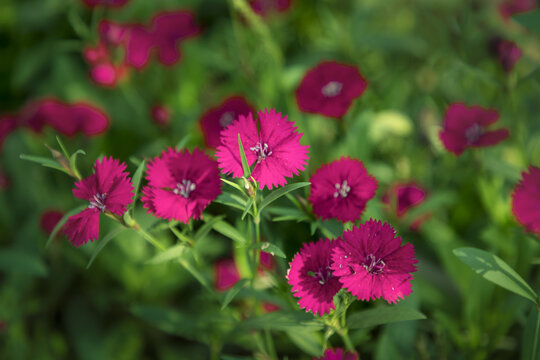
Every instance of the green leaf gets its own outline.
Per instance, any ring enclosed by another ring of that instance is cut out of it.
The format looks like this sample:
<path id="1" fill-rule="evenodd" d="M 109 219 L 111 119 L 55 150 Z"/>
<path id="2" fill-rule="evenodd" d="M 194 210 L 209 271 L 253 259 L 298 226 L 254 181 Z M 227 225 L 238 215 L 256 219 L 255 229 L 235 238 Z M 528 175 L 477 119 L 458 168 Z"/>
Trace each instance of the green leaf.
<path id="1" fill-rule="evenodd" d="M 192 259 L 193 259 L 192 248 L 186 248 L 186 252 L 183 257 L 178 258 L 178 262 L 189 272 L 194 276 L 196 280 L 212 294 L 216 294 L 215 293 L 208 280 L 194 265 Z M 186 257 L 189 253 L 190 257 Z"/>
<path id="2" fill-rule="evenodd" d="M 241 322 L 237 328 L 253 330 L 255 329 L 262 330 L 266 330 L 295 331 L 305 329 L 305 330 L 309 329 L 314 331 L 322 329 L 323 325 L 320 321 L 314 320 L 313 315 L 305 312 L 287 311 L 281 310 L 253 317 Z"/>
<path id="3" fill-rule="evenodd" d="M 164 251 L 157 254 L 157 255 L 146 261 L 146 264 L 150 264 L 153 265 L 165 263 L 174 260 L 176 260 L 184 255 L 188 249 L 187 245 L 181 244 L 173 246 Z"/>
<path id="4" fill-rule="evenodd" d="M 69 175 L 70 175 L 69 172 L 54 160 L 49 158 L 22 154 L 20 156 L 21 159 L 37 163 L 43 166 L 55 169 L 63 172 Z"/>
<path id="5" fill-rule="evenodd" d="M 75 208 L 70 211 L 63 216 L 53 229 L 48 239 L 46 244 L 46 248 L 49 247 L 53 239 L 54 239 L 58 232 L 60 230 L 70 217 L 82 211 L 88 207 L 88 205 L 82 205 L 80 206 Z"/>
<path id="6" fill-rule="evenodd" d="M 262 243 L 255 244 L 251 247 L 270 254 L 273 256 L 277 256 L 282 258 L 286 258 L 285 254 L 280 248 L 273 244 L 268 242 L 260 242 Z"/>
<path id="7" fill-rule="evenodd" d="M 223 193 L 219 195 L 217 199 L 213 201 L 239 210 L 243 212 L 245 209 L 246 204 L 246 200 L 241 198 L 238 196 L 224 191 Z M 252 214 L 251 210 L 249 213 Z"/>
<path id="8" fill-rule="evenodd" d="M 121 227 L 116 227 L 118 228 L 114 229 L 110 232 L 100 241 L 99 242 L 92 255 L 87 265 L 86 269 L 89 269 L 92 264 L 97 256 L 105 246 L 121 232 L 127 228 Z"/>
<path id="9" fill-rule="evenodd" d="M 191 137 L 191 135 L 189 134 L 185 136 L 176 144 L 176 148 L 180 150 L 184 149 L 189 141 Z"/>
<path id="10" fill-rule="evenodd" d="M 247 197 L 247 195 L 242 187 L 236 183 L 223 178 L 220 178 L 220 180 L 232 187 L 236 189 L 243 195 L 246 197 Z"/>
<path id="11" fill-rule="evenodd" d="M 246 244 L 247 241 L 243 235 L 231 225 L 228 223 L 224 221 L 220 220 L 215 222 L 212 227 L 214 230 L 227 237 L 233 240 L 242 244 Z"/>
<path id="12" fill-rule="evenodd" d="M 249 279 L 241 279 L 226 293 L 220 310 L 224 310 L 228 305 L 240 291 L 241 290 L 249 283 Z"/>
<path id="13" fill-rule="evenodd" d="M 0 271 L 7 273 L 18 273 L 41 277 L 45 277 L 48 272 L 46 265 L 39 255 L 16 249 L 4 249 L 0 251 Z"/>
<path id="14" fill-rule="evenodd" d="M 540 313 L 537 308 L 533 306 L 527 318 L 526 322 L 523 336 L 522 349 L 522 353 L 521 360 L 536 360 L 540 359 Z"/>
<path id="15" fill-rule="evenodd" d="M 254 198 L 252 196 L 247 202 L 244 210 L 242 214 L 241 220 L 242 219 L 243 221 L 248 212 L 249 214 L 254 202 Z"/>
<path id="16" fill-rule="evenodd" d="M 251 174 L 251 172 L 244 150 L 241 139 L 240 133 L 238 133 L 238 142 L 240 155 L 242 163 L 243 173 L 245 178 L 249 178 Z"/>
<path id="17" fill-rule="evenodd" d="M 203 216 L 203 219 L 206 223 L 198 229 L 193 238 L 196 243 L 197 243 L 199 239 L 206 237 L 211 230 L 215 223 L 220 221 L 226 217 L 223 215 L 219 215 L 221 216 L 213 217 L 207 216 Z"/>
<path id="18" fill-rule="evenodd" d="M 540 10 L 536 9 L 536 10 L 516 15 L 515 14 L 512 18 L 521 25 L 526 28 L 530 31 L 540 35 Z"/>
<path id="19" fill-rule="evenodd" d="M 440 192 L 427 197 L 427 199 L 417 206 L 408 211 L 404 218 L 404 223 L 410 224 L 417 220 L 421 216 L 444 208 L 455 203 L 457 198 L 455 193 L 451 192 Z"/>
<path id="20" fill-rule="evenodd" d="M 525 280 L 500 258 L 488 252 L 475 248 L 467 247 L 453 249 L 454 254 L 474 271 L 486 279 L 506 289 L 530 300 L 536 304 L 538 297 L 534 291 L 525 281 Z"/>
<path id="21" fill-rule="evenodd" d="M 79 176 L 80 176 L 80 174 L 77 167 L 77 157 L 79 154 L 84 155 L 86 155 L 85 151 L 81 150 L 83 149 L 79 149 L 69 157 L 69 161 L 70 167 L 73 172 Z"/>
<path id="22" fill-rule="evenodd" d="M 289 193 L 290 192 L 303 187 L 309 186 L 311 182 L 299 182 L 297 183 L 292 183 L 273 191 L 266 197 L 262 201 L 259 209 L 259 213 L 263 211 L 263 209 L 281 197 Z"/>
<path id="23" fill-rule="evenodd" d="M 61 140 L 59 136 L 56 136 L 56 139 L 66 159 L 69 159 L 70 157 L 70 156 L 66 148 Z"/>
<path id="24" fill-rule="evenodd" d="M 292 342 L 304 352 L 312 356 L 318 357 L 322 355 L 323 353 L 322 338 L 319 332 L 310 330 L 302 330 L 298 329 L 293 331 L 287 331 L 287 335 L 288 335 Z"/>
<path id="25" fill-rule="evenodd" d="M 134 208 L 134 205 L 137 199 L 139 191 L 142 178 L 142 175 L 145 169 L 145 167 L 146 163 L 144 159 L 139 165 L 133 176 L 134 195 L 133 199 L 132 208 Z"/>
<path id="26" fill-rule="evenodd" d="M 414 309 L 402 306 L 380 306 L 375 308 L 357 312 L 348 317 L 347 322 L 349 329 L 355 329 L 372 327 L 396 322 L 416 320 L 426 319 L 426 316 L 420 312 Z"/>
<path id="27" fill-rule="evenodd" d="M 266 210 L 273 215 L 278 215 L 274 217 L 273 216 L 272 221 L 276 222 L 285 221 L 294 221 L 299 222 L 304 221 L 308 221 L 309 219 L 305 212 L 300 209 L 296 208 L 284 207 L 270 207 Z"/>

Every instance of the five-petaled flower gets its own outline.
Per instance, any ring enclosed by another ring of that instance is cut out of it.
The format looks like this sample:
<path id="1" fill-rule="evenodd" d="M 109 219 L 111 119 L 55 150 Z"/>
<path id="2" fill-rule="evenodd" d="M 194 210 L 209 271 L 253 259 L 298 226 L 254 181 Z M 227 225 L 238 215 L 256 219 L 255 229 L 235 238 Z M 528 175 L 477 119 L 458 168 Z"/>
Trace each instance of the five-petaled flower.
<path id="1" fill-rule="evenodd" d="M 314 360 L 358 360 L 358 354 L 353 352 L 345 351 L 344 350 L 340 348 L 335 348 L 337 349 L 329 349 L 325 350 L 324 355 L 323 357 L 319 358 L 314 358 Z"/>
<path id="2" fill-rule="evenodd" d="M 328 117 L 341 118 L 346 114 L 354 99 L 360 97 L 367 87 L 367 82 L 362 76 L 356 67 L 332 61 L 327 61 L 319 64 L 314 68 L 308 71 L 304 77 L 296 92 L 296 98 L 298 106 L 304 112 L 321 114 Z"/>
<path id="3" fill-rule="evenodd" d="M 332 255 L 332 265 L 333 275 L 338 278 L 343 287 L 359 299 L 367 301 L 383 298 L 390 303 L 395 303 L 411 293 L 411 286 L 412 272 L 416 271 L 416 262 L 413 244 L 402 245 L 401 237 L 396 237 L 396 232 L 389 224 L 371 220 L 344 233 Z"/>
<path id="4" fill-rule="evenodd" d="M 367 202 L 374 197 L 377 187 L 377 182 L 375 178 L 367 172 L 362 162 L 358 160 L 345 157 L 343 157 L 338 160 L 322 166 L 313 174 L 310 180 L 311 184 L 311 193 L 309 199 L 313 205 L 313 210 L 316 215 L 323 219 L 336 218 L 342 222 L 353 221 L 359 219 L 366 207 Z"/>
<path id="5" fill-rule="evenodd" d="M 526 227 L 527 231 L 532 232 L 540 236 L 540 168 L 532 166 L 530 166 L 527 172 L 522 172 L 522 178 L 515 188 L 512 195 L 512 211 L 519 223 Z"/>
<path id="6" fill-rule="evenodd" d="M 238 115 L 248 116 L 253 110 L 251 105 L 246 101 L 244 97 L 238 96 L 233 96 L 226 99 L 220 104 L 217 107 L 211 108 L 202 115 L 200 122 L 206 145 L 211 148 L 217 148 L 220 144 L 220 132 L 224 129 L 240 116 Z"/>
<path id="7" fill-rule="evenodd" d="M 301 134 L 296 131 L 295 125 L 273 109 L 258 112 L 259 123 L 254 119 L 251 113 L 247 116 L 241 115 L 221 133 L 221 144 L 217 149 L 216 155 L 220 166 L 226 174 L 231 174 L 235 177 L 241 177 L 243 173 L 242 165 L 238 142 L 239 133 L 247 161 L 250 166 L 255 163 L 252 173 L 253 178 L 260 184 L 260 189 L 267 187 L 271 189 L 276 186 L 282 186 L 286 184 L 286 177 L 291 177 L 304 170 L 308 159 L 308 147 L 300 144 Z"/>
<path id="8" fill-rule="evenodd" d="M 180 150 L 170 148 L 154 159 L 148 164 L 147 175 L 148 185 L 143 188 L 143 195 L 141 199 L 147 211 L 158 217 L 171 220 L 177 220 L 187 224 L 191 219 L 201 219 L 203 210 L 221 193 L 221 184 L 217 162 L 206 155 L 196 147 L 191 154 L 188 150 Z"/>
<path id="9" fill-rule="evenodd" d="M 77 182 L 73 191 L 75 197 L 86 200 L 89 204 L 86 209 L 79 213 L 70 217 L 64 227 L 64 232 L 72 243 L 73 245 L 78 246 L 94 240 L 99 237 L 99 220 L 100 214 L 106 212 L 118 216 L 122 216 L 127 209 L 127 207 L 133 200 L 133 186 L 126 170 L 126 165 L 113 158 L 109 158 L 103 157 L 100 162 L 99 158 L 94 165 L 94 173 L 88 177 Z"/>
<path id="10" fill-rule="evenodd" d="M 334 276 L 331 269 L 331 251 L 337 247 L 339 241 L 332 241 L 328 239 L 321 239 L 313 243 L 305 243 L 298 253 L 294 257 L 290 264 L 287 276 L 289 284 L 292 285 L 292 291 L 295 297 L 300 297 L 298 302 L 299 306 L 320 316 L 330 312 L 330 310 L 335 308 L 333 301 L 333 297 L 341 288 L 341 284 L 336 276 Z"/>
<path id="11" fill-rule="evenodd" d="M 447 110 L 445 116 L 443 129 L 440 131 L 439 136 L 446 149 L 454 154 L 459 155 L 468 147 L 482 147 L 495 145 L 509 137 L 509 131 L 506 129 L 500 129 L 487 132 L 486 127 L 494 123 L 498 120 L 499 116 L 498 111 L 491 109 L 485 109 L 479 106 L 474 106 L 468 107 L 464 104 L 460 103 L 452 103 Z"/>
<path id="12" fill-rule="evenodd" d="M 409 211 L 411 209 L 421 204 L 426 199 L 426 190 L 414 182 L 408 183 L 398 183 L 392 186 L 385 194 L 381 201 L 389 206 L 387 210 L 395 212 L 398 218 L 405 216 Z M 421 215 L 413 219 L 410 226 L 411 230 L 416 231 L 424 220 L 428 218 L 429 214 L 425 215 Z"/>

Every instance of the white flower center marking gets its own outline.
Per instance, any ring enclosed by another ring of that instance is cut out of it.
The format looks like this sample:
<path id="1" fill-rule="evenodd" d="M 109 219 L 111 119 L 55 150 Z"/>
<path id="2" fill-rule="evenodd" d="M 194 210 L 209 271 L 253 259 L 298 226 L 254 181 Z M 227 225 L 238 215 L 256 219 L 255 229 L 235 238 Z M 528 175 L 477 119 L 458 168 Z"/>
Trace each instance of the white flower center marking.
<path id="1" fill-rule="evenodd" d="M 366 256 L 363 266 L 366 270 L 367 271 L 372 274 L 378 274 L 382 272 L 386 265 L 384 261 L 381 259 L 377 259 L 373 254 L 369 254 L 371 255 Z"/>
<path id="2" fill-rule="evenodd" d="M 226 128 L 229 125 L 234 121 L 234 112 L 228 111 L 223 113 L 219 120 L 219 122 L 222 128 Z"/>
<path id="3" fill-rule="evenodd" d="M 333 193 L 334 198 L 338 198 L 338 196 L 341 196 L 341 198 L 346 198 L 348 195 L 351 189 L 349 185 L 348 187 L 348 183 L 347 180 L 344 180 L 342 184 L 336 183 L 335 186 L 336 191 Z"/>
<path id="4" fill-rule="evenodd" d="M 98 211 L 104 212 L 106 211 L 105 200 L 107 196 L 107 194 L 106 193 L 100 194 L 102 193 L 98 193 L 93 196 L 93 198 L 88 206 L 89 210 L 95 208 L 100 210 Z"/>
<path id="5" fill-rule="evenodd" d="M 341 93 L 343 86 L 344 85 L 340 82 L 336 81 L 331 81 L 326 84 L 326 85 L 322 87 L 321 91 L 322 93 L 325 97 L 335 97 Z"/>
<path id="6" fill-rule="evenodd" d="M 465 135 L 468 143 L 470 144 L 474 144 L 481 136 L 484 132 L 483 128 L 477 123 L 475 123 L 466 130 Z"/>
<path id="7" fill-rule="evenodd" d="M 255 146 L 250 148 L 251 151 L 255 152 L 258 156 L 257 164 L 258 163 L 259 163 L 268 157 L 272 155 L 272 151 L 269 148 L 267 143 L 265 143 L 261 146 L 261 142 L 257 142 Z"/>
<path id="8" fill-rule="evenodd" d="M 177 186 L 173 191 L 174 194 L 180 195 L 187 199 L 190 195 L 196 188 L 196 184 L 190 181 L 191 180 L 184 179 L 181 183 L 177 183 Z"/>

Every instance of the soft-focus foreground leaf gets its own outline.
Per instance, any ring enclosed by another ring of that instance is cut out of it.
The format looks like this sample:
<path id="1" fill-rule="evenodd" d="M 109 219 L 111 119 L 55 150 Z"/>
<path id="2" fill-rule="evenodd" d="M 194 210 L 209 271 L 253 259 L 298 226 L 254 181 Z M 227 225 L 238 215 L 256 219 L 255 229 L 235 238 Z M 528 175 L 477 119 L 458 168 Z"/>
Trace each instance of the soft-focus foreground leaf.
<path id="1" fill-rule="evenodd" d="M 43 166 L 55 169 L 63 172 L 69 175 L 70 175 L 69 172 L 54 160 L 49 158 L 22 154 L 20 156 L 21 159 L 37 163 Z"/>
<path id="2" fill-rule="evenodd" d="M 33 254 L 22 250 L 14 249 L 4 249 L 0 251 L 0 271 L 6 273 L 20 273 L 34 276 L 45 277 L 48 272 L 47 268 L 43 260 L 37 254 Z"/>
<path id="3" fill-rule="evenodd" d="M 521 14 L 516 15 L 512 17 L 518 23 L 532 32 L 537 33 L 535 34 L 540 35 L 540 10 L 536 9 L 538 10 L 528 12 Z"/>
<path id="4" fill-rule="evenodd" d="M 238 325 L 238 328 L 249 330 L 279 330 L 283 331 L 308 330 L 306 329 L 315 330 L 320 330 L 323 324 L 315 320 L 311 314 L 291 311 L 276 311 L 270 313 L 250 318 L 244 321 Z"/>
<path id="5" fill-rule="evenodd" d="M 527 284 L 523 278 L 501 259 L 493 254 L 476 248 L 467 247 L 458 248 L 453 251 L 456 256 L 478 274 L 482 276 L 486 279 L 504 288 L 528 299 L 536 303 L 538 297 L 532 288 Z"/>
<path id="6" fill-rule="evenodd" d="M 170 261 L 175 260 L 184 255 L 188 249 L 186 245 L 182 244 L 177 245 L 173 246 L 164 251 L 157 254 L 157 255 L 146 261 L 147 264 L 152 264 L 152 265 L 165 263 Z"/>
<path id="7" fill-rule="evenodd" d="M 254 244 L 253 247 L 254 248 L 264 252 L 271 254 L 273 256 L 277 256 L 282 258 L 286 258 L 285 254 L 280 248 L 273 244 L 268 242 L 260 242 L 262 243 Z"/>
<path id="8" fill-rule="evenodd" d="M 105 246 L 121 232 L 127 228 L 122 227 L 118 227 L 110 232 L 98 242 L 98 244 L 93 253 L 87 265 L 86 269 L 89 269 L 92 264 L 97 256 Z"/>
<path id="9" fill-rule="evenodd" d="M 240 291 L 243 288 L 248 284 L 249 280 L 247 279 L 240 279 L 225 295 L 225 297 L 223 301 L 221 309 L 225 309 L 228 305 Z"/>
<path id="10" fill-rule="evenodd" d="M 276 200 L 294 190 L 304 187 L 309 186 L 311 182 L 299 182 L 297 183 L 292 183 L 271 192 L 268 196 L 264 198 L 260 205 L 259 212 L 262 212 L 265 207 L 266 207 Z"/>
<path id="11" fill-rule="evenodd" d="M 522 349 L 522 353 L 521 360 L 536 360 L 540 359 L 540 311 L 535 307 L 533 307 L 530 312 L 527 319 L 525 326 L 523 337 Z"/>
<path id="12" fill-rule="evenodd" d="M 400 306 L 380 306 L 373 309 L 366 310 L 355 313 L 348 317 L 347 322 L 348 327 L 351 329 L 365 328 L 397 322 L 426 319 L 426 316 L 417 310 L 411 308 Z"/>
<path id="13" fill-rule="evenodd" d="M 308 354 L 314 356 L 321 356 L 323 352 L 322 337 L 320 333 L 316 331 L 304 329 L 305 330 L 296 329 L 293 331 L 287 331 L 287 334 L 292 342 L 297 346 L 303 351 Z"/>
<path id="14" fill-rule="evenodd" d="M 207 236 L 210 231 L 215 223 L 221 221 L 225 216 L 221 215 L 216 217 L 211 217 L 206 215 L 202 217 L 205 222 L 205 224 L 199 228 L 193 237 L 194 241 L 197 242 L 198 240 L 203 238 Z"/>

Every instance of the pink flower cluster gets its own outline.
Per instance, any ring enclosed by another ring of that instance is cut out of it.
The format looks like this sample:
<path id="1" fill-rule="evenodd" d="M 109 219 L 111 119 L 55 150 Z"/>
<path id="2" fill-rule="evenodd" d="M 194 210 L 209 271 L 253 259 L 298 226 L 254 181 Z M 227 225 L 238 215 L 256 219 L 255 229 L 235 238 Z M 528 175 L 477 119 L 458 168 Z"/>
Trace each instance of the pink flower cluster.
<path id="1" fill-rule="evenodd" d="M 102 110 L 95 106 L 85 102 L 69 103 L 65 103 L 53 98 L 46 98 L 31 103 L 27 105 L 16 115 L 3 115 L 0 119 L 0 149 L 5 138 L 12 132 L 19 127 L 27 127 L 40 134 L 45 126 L 50 126 L 56 131 L 67 136 L 73 136 L 78 133 L 82 133 L 86 136 L 95 136 L 104 132 L 108 129 L 110 121 L 108 117 Z"/>
<path id="2" fill-rule="evenodd" d="M 120 24 L 107 20 L 103 20 L 98 24 L 99 42 L 96 47 L 87 47 L 83 53 L 86 60 L 91 65 L 91 77 L 96 83 L 106 86 L 115 86 L 118 80 L 126 76 L 129 67 L 141 70 L 149 63 L 151 57 L 155 53 L 158 59 L 163 65 L 170 66 L 178 62 L 182 56 L 178 46 L 182 40 L 197 35 L 200 31 L 192 11 L 185 11 L 164 12 L 155 15 L 148 26 L 140 24 Z M 112 61 L 113 57 L 112 52 L 115 48 L 121 49 L 124 55 L 123 59 L 117 64 Z"/>
<path id="3" fill-rule="evenodd" d="M 342 237 L 335 240 L 322 239 L 314 243 L 306 243 L 291 261 L 287 277 L 294 296 L 299 297 L 299 306 L 320 316 L 330 312 L 334 307 L 333 298 L 342 287 L 361 300 L 367 301 L 383 298 L 390 303 L 395 303 L 411 293 L 411 273 L 416 271 L 416 262 L 413 244 L 402 245 L 401 237 L 397 236 L 395 230 L 388 224 L 370 220 L 344 233 Z"/>

